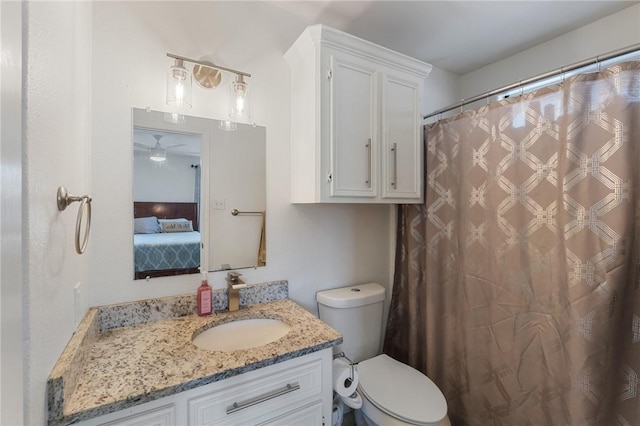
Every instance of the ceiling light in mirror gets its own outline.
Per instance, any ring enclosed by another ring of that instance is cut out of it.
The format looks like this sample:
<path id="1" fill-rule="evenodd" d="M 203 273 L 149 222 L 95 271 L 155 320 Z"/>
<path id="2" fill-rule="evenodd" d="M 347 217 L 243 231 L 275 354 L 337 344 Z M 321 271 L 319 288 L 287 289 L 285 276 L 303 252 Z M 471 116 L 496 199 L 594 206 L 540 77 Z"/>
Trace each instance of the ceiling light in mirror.
<path id="1" fill-rule="evenodd" d="M 160 146 L 159 142 L 157 142 L 155 147 L 151 149 L 150 160 L 157 162 L 162 162 L 166 161 L 166 150 Z"/>

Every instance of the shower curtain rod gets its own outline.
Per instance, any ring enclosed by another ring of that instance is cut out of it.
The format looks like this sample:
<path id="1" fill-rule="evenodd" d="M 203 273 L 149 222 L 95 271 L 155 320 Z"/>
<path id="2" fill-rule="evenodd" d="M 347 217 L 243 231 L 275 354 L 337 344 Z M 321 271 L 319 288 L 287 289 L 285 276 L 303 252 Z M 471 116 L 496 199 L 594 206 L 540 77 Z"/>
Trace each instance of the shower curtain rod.
<path id="1" fill-rule="evenodd" d="M 528 78 L 481 94 L 468 99 L 463 99 L 459 102 L 442 109 L 437 110 L 427 115 L 423 116 L 423 121 L 432 117 L 464 106 L 483 99 L 526 85 L 533 83 L 561 74 L 591 65 L 633 52 L 640 51 L 640 42 L 633 45 L 620 49 L 566 66 Z"/>

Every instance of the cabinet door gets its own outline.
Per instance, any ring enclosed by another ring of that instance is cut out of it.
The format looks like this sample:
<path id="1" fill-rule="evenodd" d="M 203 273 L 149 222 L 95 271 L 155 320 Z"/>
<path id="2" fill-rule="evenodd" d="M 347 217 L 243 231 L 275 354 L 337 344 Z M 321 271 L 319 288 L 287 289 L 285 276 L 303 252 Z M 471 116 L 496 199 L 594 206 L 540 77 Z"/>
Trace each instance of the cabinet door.
<path id="1" fill-rule="evenodd" d="M 422 157 L 423 153 L 422 130 L 420 111 L 420 81 L 412 81 L 391 75 L 385 74 L 383 78 L 382 90 L 383 94 L 382 123 L 383 144 L 382 155 L 383 172 L 382 183 L 382 198 L 399 198 L 418 201 L 422 200 Z"/>
<path id="2" fill-rule="evenodd" d="M 359 58 L 339 52 L 330 52 L 330 67 L 330 159 L 331 163 L 330 192 L 331 197 L 377 197 L 377 192 L 377 158 L 378 143 L 375 130 L 376 92 L 376 72 L 368 62 Z"/>

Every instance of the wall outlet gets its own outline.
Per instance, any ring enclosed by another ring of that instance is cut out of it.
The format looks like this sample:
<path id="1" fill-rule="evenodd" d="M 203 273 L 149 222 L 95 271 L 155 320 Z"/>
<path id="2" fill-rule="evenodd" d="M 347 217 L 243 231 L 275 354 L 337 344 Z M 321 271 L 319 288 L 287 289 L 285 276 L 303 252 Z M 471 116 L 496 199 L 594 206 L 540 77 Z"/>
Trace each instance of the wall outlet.
<path id="1" fill-rule="evenodd" d="M 214 199 L 213 208 L 215 210 L 224 210 L 225 208 L 225 199 Z"/>
<path id="2" fill-rule="evenodd" d="M 74 287 L 74 324 L 78 324 L 82 318 L 82 283 L 78 282 Z"/>

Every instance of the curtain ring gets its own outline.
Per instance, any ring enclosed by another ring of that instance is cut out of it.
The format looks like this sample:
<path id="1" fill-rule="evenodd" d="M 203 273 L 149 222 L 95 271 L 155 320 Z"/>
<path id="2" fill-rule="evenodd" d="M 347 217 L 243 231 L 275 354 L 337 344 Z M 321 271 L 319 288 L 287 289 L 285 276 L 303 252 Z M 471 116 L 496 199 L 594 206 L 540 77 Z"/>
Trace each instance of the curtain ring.
<path id="1" fill-rule="evenodd" d="M 597 70 L 598 73 L 601 72 L 601 63 L 599 59 L 599 56 L 596 56 L 596 60 Z"/>
<path id="2" fill-rule="evenodd" d="M 464 112 L 463 109 L 464 102 L 464 98 L 462 98 L 460 104 L 460 113 L 462 114 Z"/>

